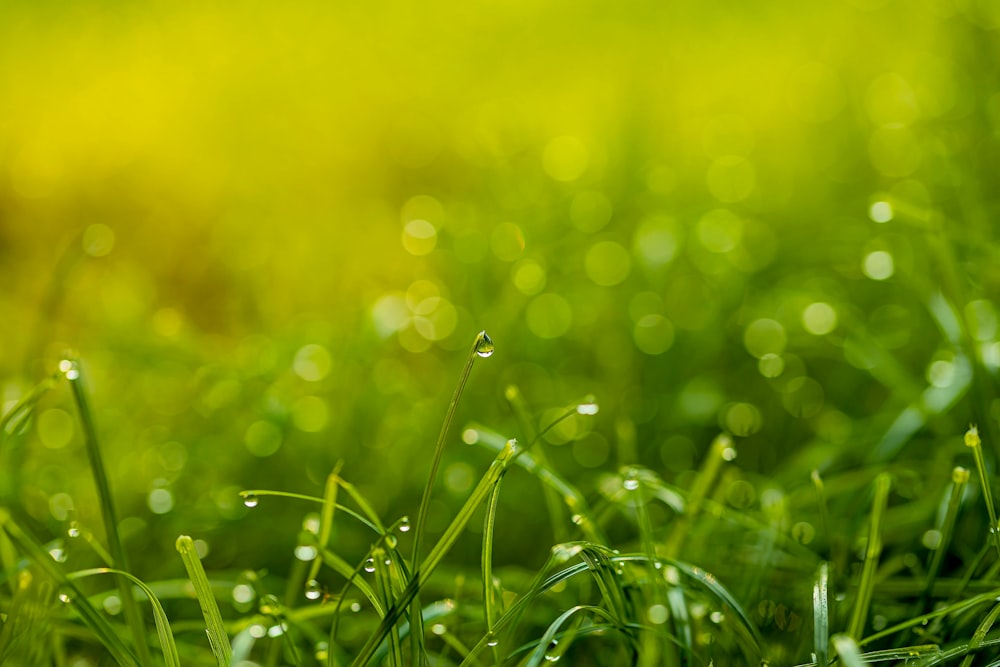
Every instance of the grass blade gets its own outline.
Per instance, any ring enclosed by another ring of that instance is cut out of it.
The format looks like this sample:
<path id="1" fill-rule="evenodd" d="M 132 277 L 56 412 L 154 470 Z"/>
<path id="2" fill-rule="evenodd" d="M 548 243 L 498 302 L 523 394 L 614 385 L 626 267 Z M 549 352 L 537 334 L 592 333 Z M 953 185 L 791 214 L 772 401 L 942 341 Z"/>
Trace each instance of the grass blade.
<path id="1" fill-rule="evenodd" d="M 848 635 L 856 640 L 861 640 L 864 629 L 874 586 L 874 576 L 882 550 L 881 527 L 885 513 L 891 482 L 891 476 L 887 473 L 880 473 L 875 481 L 875 494 L 870 522 L 868 542 L 856 600 L 848 630 Z"/>
<path id="2" fill-rule="evenodd" d="M 981 646 L 987 634 L 994 624 L 1000 612 L 1000 604 L 996 604 L 990 611 L 977 628 L 968 644 L 969 653 L 964 658 L 960 667 L 970 667 L 975 656 L 973 652 Z"/>
<path id="3" fill-rule="evenodd" d="M 817 664 L 821 667 L 827 667 L 829 660 L 828 650 L 829 646 L 829 611 L 828 596 L 829 586 L 828 563 L 823 562 L 820 566 L 813 594 L 814 626 L 814 649 Z"/>
<path id="4" fill-rule="evenodd" d="M 228 667 L 232 657 L 232 650 L 229 639 L 222 620 L 218 605 L 212 591 L 192 538 L 186 535 L 182 535 L 177 538 L 176 545 L 194 588 L 206 624 L 207 632 L 212 651 L 220 667 Z"/>
<path id="5" fill-rule="evenodd" d="M 481 561 L 482 567 L 484 616 L 487 628 L 488 644 L 492 644 L 494 649 L 494 660 L 497 665 L 500 661 L 496 646 L 497 639 L 494 633 L 495 613 L 495 606 L 494 602 L 495 588 L 493 581 L 492 565 L 493 555 L 493 542 L 496 514 L 500 488 L 500 480 L 490 492 L 484 524 Z"/>
<path id="6" fill-rule="evenodd" d="M 933 592 L 934 584 L 939 573 L 952 538 L 958 513 L 960 509 L 966 486 L 970 476 L 969 471 L 962 467 L 955 467 L 952 474 L 952 484 L 945 516 L 939 529 L 940 539 L 935 549 L 928 569 L 924 592 L 921 601 L 920 610 L 924 611 Z"/>
<path id="7" fill-rule="evenodd" d="M 71 580 L 99 574 L 111 574 L 124 577 L 128 579 L 139 588 L 150 602 L 161 648 L 167 667 L 180 667 L 180 662 L 175 641 L 169 625 L 169 621 L 161 604 L 150 587 L 132 574 L 110 568 L 96 568 L 88 570 L 78 571 L 68 575 Z"/>
<path id="8" fill-rule="evenodd" d="M 976 466 L 979 474 L 983 495 L 990 521 L 990 532 L 997 550 L 998 556 L 1000 556 L 1000 525 L 998 521 L 990 484 L 990 475 L 986 465 L 977 426 L 970 426 L 964 438 L 966 446 L 973 450 Z"/>
<path id="9" fill-rule="evenodd" d="M 317 549 L 324 549 L 329 542 L 336 505 L 339 475 L 344 461 L 339 461 L 327 477 L 320 520 L 319 533 L 317 543 Z M 321 593 L 317 577 L 323 561 L 319 558 L 314 558 L 310 567 L 305 586 L 305 596 L 311 599 Z"/>
<path id="10" fill-rule="evenodd" d="M 97 491 L 110 552 L 115 569 L 122 571 L 131 571 L 118 531 L 118 518 L 105 467 L 96 428 L 84 384 L 83 376 L 78 360 L 66 359 L 60 362 L 60 368 L 69 382 L 83 434 L 89 462 Z M 132 634 L 138 656 L 142 664 L 150 664 L 150 656 L 147 644 L 144 624 L 127 577 L 117 576 L 116 581 L 121 596 L 124 615 Z"/>
<path id="11" fill-rule="evenodd" d="M 445 447 L 448 433 L 454 419 L 455 413 L 477 357 L 490 357 L 494 351 L 494 344 L 485 331 L 480 331 L 475 337 L 446 413 L 436 444 L 429 474 L 426 482 L 413 532 L 413 543 L 411 560 L 414 569 L 413 580 L 419 579 L 420 555 L 431 495 Z M 414 591 L 413 606 L 411 616 L 411 660 L 418 664 L 424 662 L 423 633 L 421 627 L 419 588 Z"/>

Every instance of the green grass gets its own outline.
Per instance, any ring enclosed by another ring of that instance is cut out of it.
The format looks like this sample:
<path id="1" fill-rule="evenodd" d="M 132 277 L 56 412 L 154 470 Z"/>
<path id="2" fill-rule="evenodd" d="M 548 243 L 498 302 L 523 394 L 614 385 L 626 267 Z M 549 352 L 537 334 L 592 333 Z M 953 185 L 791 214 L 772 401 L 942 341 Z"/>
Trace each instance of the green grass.
<path id="1" fill-rule="evenodd" d="M 387 525 L 339 462 L 327 477 L 322 498 L 281 489 L 242 491 L 248 508 L 267 503 L 306 503 L 305 520 L 282 602 L 256 575 L 241 579 L 205 571 L 192 537 L 180 535 L 176 545 L 191 586 L 144 581 L 116 568 L 68 569 L 52 546 L 31 535 L 6 511 L 1 519 L 9 599 L 0 652 L 12 664 L 31 659 L 62 664 L 62 645 L 82 643 L 98 647 L 118 664 L 318 665 L 463 665 L 628 664 L 645 665 L 868 664 L 876 662 L 934 665 L 961 658 L 962 667 L 984 663 L 1000 641 L 993 627 L 1000 608 L 992 538 L 983 533 L 977 556 L 964 565 L 944 563 L 959 521 L 978 521 L 972 513 L 960 514 L 969 471 L 956 467 L 950 486 L 931 493 L 942 500 L 940 519 L 932 522 L 934 503 L 919 511 L 938 538 L 927 565 L 884 558 L 883 542 L 898 541 L 891 517 L 914 522 L 921 497 L 891 504 L 897 471 L 890 467 L 849 471 L 822 479 L 815 470 L 800 481 L 798 491 L 750 510 L 721 497 L 721 481 L 737 464 L 733 440 L 724 434 L 714 440 L 686 487 L 669 484 L 648 468 L 632 464 L 601 480 L 598 496 L 575 488 L 542 454 L 542 435 L 573 415 L 589 419 L 598 411 L 591 399 L 557 412 L 549 423 L 530 424 L 530 411 L 510 389 L 527 446 L 478 424 L 466 427 L 464 439 L 496 456 L 443 532 L 431 535 L 424 520 L 402 517 Z M 496 568 L 495 544 L 508 529 L 505 513 L 517 505 L 500 482 L 509 475 L 522 475 L 560 503 L 540 505 L 565 541 L 553 543 L 543 563 Z M 103 572 L 129 583 L 117 596 L 123 611 L 129 598 L 155 622 L 152 634 L 142 620 L 117 620 L 101 609 L 109 591 L 84 592 L 82 583 Z M 486 335 L 478 334 L 446 414 L 418 517 L 426 515 L 456 408 Z M 765 598 L 754 607 L 740 594 L 752 589 L 718 550 L 780 586 L 780 604 Z M 480 542 L 479 570 L 448 568 L 449 553 L 468 540 Z M 836 550 L 836 535 L 863 529 L 868 533 L 859 558 Z M 813 546 L 787 524 L 789 516 L 810 516 L 823 528 Z M 48 381 L 5 416 L 5 428 L 25 414 L 54 383 Z M 86 415 L 83 429 L 95 471 L 103 467 L 95 427 Z M 116 526 L 108 480 L 96 472 L 106 524 Z M 989 508 L 989 475 L 977 437 L 965 439 L 974 448 Z M 344 533 L 361 536 L 371 544 L 366 552 L 341 552 Z M 87 397 L 77 375 L 69 379 L 80 414 L 89 415 Z M 871 505 L 852 518 L 834 508 L 860 507 L 854 497 L 872 493 Z M 249 596 L 257 602 L 234 616 L 227 602 Z M 113 563 L 123 544 L 113 529 L 107 537 Z M 173 602 L 197 599 L 200 620 Z M 484 526 L 478 539 L 466 530 L 477 516 Z M 55 648 L 38 644 L 42 637 L 56 637 Z M 977 522 L 996 526 L 990 511 Z M 728 576 L 717 574 L 705 564 L 721 565 Z"/>

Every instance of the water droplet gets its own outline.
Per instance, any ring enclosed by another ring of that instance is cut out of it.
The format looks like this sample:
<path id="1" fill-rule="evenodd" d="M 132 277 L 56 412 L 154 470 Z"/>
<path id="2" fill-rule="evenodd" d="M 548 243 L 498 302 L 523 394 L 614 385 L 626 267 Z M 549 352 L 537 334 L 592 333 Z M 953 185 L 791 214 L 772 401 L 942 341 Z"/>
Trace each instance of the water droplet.
<path id="1" fill-rule="evenodd" d="M 321 586 L 318 581 L 314 579 L 311 579 L 305 583 L 305 589 L 304 593 L 306 598 L 310 600 L 316 600 L 322 597 L 323 591 Z"/>
<path id="2" fill-rule="evenodd" d="M 67 593 L 63 592 L 59 592 L 58 597 L 59 601 L 64 604 L 71 604 L 72 600 L 71 596 Z"/>
<path id="3" fill-rule="evenodd" d="M 596 415 L 599 411 L 599 407 L 597 403 L 592 402 L 577 404 L 576 411 L 577 413 L 583 415 Z"/>
<path id="4" fill-rule="evenodd" d="M 386 558 L 384 562 L 385 565 L 387 566 L 391 566 L 392 562 L 390 558 Z"/>
<path id="5" fill-rule="evenodd" d="M 362 607 L 362 605 L 358 602 L 356 601 L 351 603 L 350 608 L 350 609 L 353 613 L 357 613 L 361 611 Z"/>
<path id="6" fill-rule="evenodd" d="M 640 485 L 638 477 L 638 471 L 634 468 L 629 468 L 624 475 L 623 486 L 626 490 L 633 491 L 638 489 Z"/>
<path id="7" fill-rule="evenodd" d="M 580 525 L 584 522 L 584 518 L 582 515 L 578 514 L 574 514 L 571 518 L 572 523 L 577 524 L 575 525 Z"/>
<path id="8" fill-rule="evenodd" d="M 487 635 L 486 640 L 486 646 L 491 647 L 496 647 L 499 643 L 499 638 L 492 632 Z"/>
<path id="9" fill-rule="evenodd" d="M 64 359 L 59 362 L 59 369 L 68 380 L 74 381 L 78 379 L 80 375 L 79 371 L 79 367 L 76 361 Z"/>
<path id="10" fill-rule="evenodd" d="M 49 554 L 53 560 L 60 563 L 65 562 L 67 558 L 67 554 L 62 548 L 58 547 L 54 547 L 49 550 Z"/>
<path id="11" fill-rule="evenodd" d="M 376 567 L 374 558 L 369 557 L 364 565 L 364 570 L 369 573 L 375 572 Z"/>
<path id="12" fill-rule="evenodd" d="M 316 547 L 309 545 L 297 545 L 294 551 L 295 557 L 300 560 L 308 562 L 313 560 L 319 555 Z"/>
<path id="13" fill-rule="evenodd" d="M 478 356 L 484 358 L 490 357 L 494 353 L 495 349 L 494 343 L 485 331 L 481 331 L 476 346 L 475 351 Z"/>
<path id="14" fill-rule="evenodd" d="M 561 656 L 556 652 L 558 649 L 558 640 L 553 639 L 548 646 L 546 652 L 544 656 L 545 661 L 550 662 L 555 662 L 559 660 Z"/>
<path id="15" fill-rule="evenodd" d="M 410 532 L 411 528 L 410 520 L 408 516 L 404 516 L 400 521 L 398 528 L 399 532 L 403 533 Z"/>
<path id="16" fill-rule="evenodd" d="M 259 499 L 257 495 L 250 493 L 242 493 L 243 501 L 245 506 L 249 508 L 253 508 L 257 506 L 259 502 Z"/>
<path id="17" fill-rule="evenodd" d="M 77 521 L 71 521 L 68 526 L 67 531 L 67 536 L 70 538 L 78 538 L 81 533 L 79 525 Z"/>
<path id="18" fill-rule="evenodd" d="M 717 624 L 721 623 L 724 619 L 724 614 L 719 611 L 715 611 L 710 614 L 710 618 L 711 622 Z"/>
<path id="19" fill-rule="evenodd" d="M 439 636 L 444 635 L 447 631 L 447 627 L 443 624 L 438 623 L 431 626 L 432 633 Z"/>

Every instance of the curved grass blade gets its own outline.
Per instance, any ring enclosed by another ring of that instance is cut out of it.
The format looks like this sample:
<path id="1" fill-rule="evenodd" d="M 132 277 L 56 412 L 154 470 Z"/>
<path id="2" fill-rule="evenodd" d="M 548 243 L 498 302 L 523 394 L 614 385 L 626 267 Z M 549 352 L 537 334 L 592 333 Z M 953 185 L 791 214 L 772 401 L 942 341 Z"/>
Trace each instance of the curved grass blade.
<path id="1" fill-rule="evenodd" d="M 158 637 L 165 663 L 169 667 L 180 667 L 180 662 L 175 641 L 171 631 L 169 621 L 160 602 L 150 587 L 132 574 L 111 568 L 96 568 L 88 570 L 79 571 L 69 574 L 68 578 L 72 580 L 99 574 L 111 574 L 125 577 L 140 589 L 149 601 L 151 606 Z"/>
<path id="2" fill-rule="evenodd" d="M 492 563 L 493 557 L 493 542 L 496 514 L 500 488 L 500 480 L 490 492 L 484 524 L 481 560 L 482 568 L 483 592 L 483 608 L 488 638 L 488 644 L 492 643 L 494 650 L 494 663 L 500 664 L 499 654 L 496 648 L 497 640 L 494 632 L 495 614 L 495 587 L 493 581 Z"/>
<path id="3" fill-rule="evenodd" d="M 25 531 L 12 519 L 7 511 L 0 507 L 0 525 L 17 547 L 63 590 L 83 622 L 90 628 L 112 657 L 121 665 L 128 667 L 140 665 L 138 660 L 107 621 L 89 602 L 83 593 L 32 535 Z"/>
<path id="4" fill-rule="evenodd" d="M 19 401 L 8 411 L 0 417 L 0 442 L 18 430 L 18 426 L 22 424 L 23 418 L 27 416 L 41 398 L 57 384 L 60 374 L 56 373 L 50 376 L 35 386 Z"/>
<path id="5" fill-rule="evenodd" d="M 194 588 L 206 625 L 207 634 L 211 648 L 220 667 L 228 667 L 232 659 L 232 648 L 215 598 L 191 537 L 182 535 L 177 538 L 176 545 Z"/>
<path id="6" fill-rule="evenodd" d="M 555 638 L 562 626 L 573 616 L 581 612 L 588 612 L 606 619 L 615 627 L 619 627 L 617 623 L 606 610 L 600 607 L 585 605 L 578 605 L 567 610 L 558 616 L 548 627 L 546 631 L 538 642 L 536 647 L 529 657 L 525 667 L 538 667 L 543 661 L 556 662 L 564 651 L 568 649 L 568 646 L 559 646 L 556 650 Z"/>
<path id="7" fill-rule="evenodd" d="M 291 492 L 261 489 L 247 489 L 239 492 L 245 503 L 252 503 L 260 497 L 265 496 L 283 497 L 312 502 L 323 505 L 325 502 L 324 498 Z M 375 532 L 382 534 L 377 525 L 354 510 L 339 504 L 335 504 L 336 510 L 345 513 L 367 526 Z"/>
<path id="8" fill-rule="evenodd" d="M 993 542 L 997 550 L 998 556 L 1000 556 L 1000 523 L 998 523 L 997 514 L 992 494 L 990 481 L 991 476 L 986 465 L 981 440 L 975 425 L 969 427 L 964 437 L 965 445 L 973 450 L 976 466 L 979 474 L 983 495 L 990 521 L 990 533 L 993 538 Z"/>

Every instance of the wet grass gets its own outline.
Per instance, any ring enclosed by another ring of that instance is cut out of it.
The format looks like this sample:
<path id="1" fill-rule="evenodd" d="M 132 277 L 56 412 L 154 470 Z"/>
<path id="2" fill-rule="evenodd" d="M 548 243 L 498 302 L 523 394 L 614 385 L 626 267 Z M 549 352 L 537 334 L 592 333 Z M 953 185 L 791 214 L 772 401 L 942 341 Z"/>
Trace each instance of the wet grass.
<path id="1" fill-rule="evenodd" d="M 311 665 L 542 665 L 561 661 L 575 665 L 863 665 L 996 664 L 999 583 L 989 469 L 975 427 L 964 438 L 975 455 L 985 502 L 967 506 L 969 470 L 957 466 L 948 485 L 932 490 L 930 469 L 924 482 L 932 501 L 896 489 L 912 482 L 910 472 L 888 464 L 840 471 L 823 477 L 814 469 L 786 494 L 758 479 L 759 502 L 747 503 L 733 496 L 754 478 L 740 475 L 734 438 L 723 433 L 708 446 L 703 461 L 684 484 L 670 484 L 649 468 L 633 464 L 602 478 L 597 489 L 578 489 L 545 457 L 543 435 L 569 417 L 592 418 L 599 406 L 588 396 L 540 424 L 514 386 L 505 392 L 522 431 L 506 435 L 476 423 L 465 426 L 462 438 L 495 457 L 440 535 L 427 530 L 426 515 L 457 407 L 476 360 L 493 354 L 492 342 L 481 332 L 473 342 L 443 423 L 415 522 L 404 516 L 387 523 L 338 462 L 326 478 L 322 498 L 280 488 L 243 490 L 243 503 L 303 503 L 305 519 L 280 599 L 254 574 L 205 571 L 194 539 L 182 534 L 175 545 L 188 580 L 142 582 L 128 571 L 97 435 L 77 363 L 68 364 L 8 412 L 0 425 L 10 438 L 46 391 L 69 381 L 79 413 L 107 530 L 107 567 L 75 570 L 66 566 L 58 540 L 40 540 L 9 510 L 0 515 L 0 544 L 7 586 L 0 652 L 5 664 L 66 664 L 65 646 L 82 644 L 120 664 Z M 544 562 L 496 565 L 496 544 L 517 530 L 505 522 L 520 500 L 507 494 L 504 478 L 522 475 L 545 490 L 539 512 L 548 513 L 553 534 L 516 537 L 530 546 L 550 545 Z M 479 541 L 480 567 L 470 570 L 448 559 L 457 544 Z M 367 535 L 367 552 L 343 552 L 337 535 Z M 119 583 L 112 591 L 80 587 L 102 573 Z M 981 544 L 953 546 L 956 532 L 975 535 L 978 527 Z M 931 540 L 922 560 L 907 544 Z M 201 614 L 187 614 L 177 602 L 194 599 Z M 467 529 L 472 521 L 482 522 L 478 536 Z"/>

